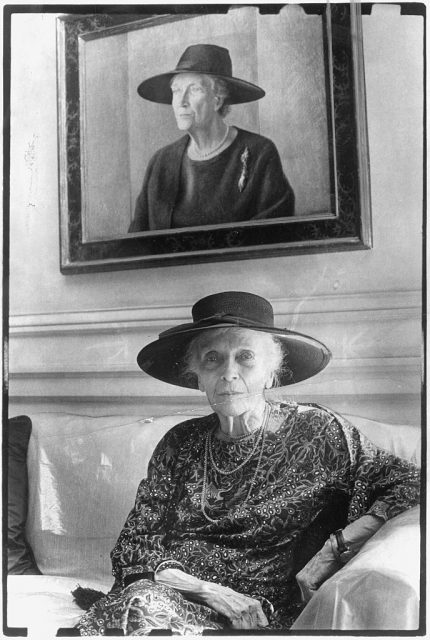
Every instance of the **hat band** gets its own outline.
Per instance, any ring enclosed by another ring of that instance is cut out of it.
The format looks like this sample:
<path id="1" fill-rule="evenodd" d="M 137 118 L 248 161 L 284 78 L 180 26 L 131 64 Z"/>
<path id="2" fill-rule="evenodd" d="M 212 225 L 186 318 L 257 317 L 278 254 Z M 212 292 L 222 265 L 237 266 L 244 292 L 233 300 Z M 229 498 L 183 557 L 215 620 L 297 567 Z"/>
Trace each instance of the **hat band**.
<path id="1" fill-rule="evenodd" d="M 250 319 L 251 318 L 232 315 L 225 313 L 218 313 L 211 316 L 205 317 L 195 321 L 192 326 L 195 328 L 203 328 L 212 326 L 219 323 L 231 324 L 245 328 L 250 327 L 266 327 L 269 329 L 274 328 L 273 323 L 269 324 L 262 320 L 258 321 Z M 190 331 L 191 325 L 186 325 L 186 329 L 181 330 L 174 327 L 159 334 L 159 337 L 175 334 L 185 333 Z"/>
<path id="2" fill-rule="evenodd" d="M 175 69 L 175 72 L 185 72 L 203 74 L 207 73 L 208 74 L 221 76 L 224 78 L 232 78 L 232 72 L 223 68 L 215 68 L 211 65 L 204 65 L 201 61 L 193 62 L 185 61 L 187 62 L 179 63 Z"/>
<path id="3" fill-rule="evenodd" d="M 195 323 L 199 325 L 207 323 L 212 325 L 213 321 L 229 322 L 238 325 L 243 323 L 248 324 L 254 326 L 259 326 L 266 325 L 269 327 L 274 325 L 268 325 L 265 321 L 261 319 L 257 321 L 249 318 L 230 314 L 226 313 L 217 313 L 215 314 L 195 321 Z"/>

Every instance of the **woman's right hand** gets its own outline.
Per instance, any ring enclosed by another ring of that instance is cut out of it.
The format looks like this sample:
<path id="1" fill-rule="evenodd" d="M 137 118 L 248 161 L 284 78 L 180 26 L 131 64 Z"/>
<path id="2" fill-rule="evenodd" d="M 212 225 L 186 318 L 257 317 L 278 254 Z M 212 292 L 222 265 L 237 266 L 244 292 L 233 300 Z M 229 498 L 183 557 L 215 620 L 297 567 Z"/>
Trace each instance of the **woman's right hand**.
<path id="1" fill-rule="evenodd" d="M 239 593 L 228 587 L 225 587 L 216 583 L 204 582 L 201 588 L 200 596 L 199 600 L 219 613 L 224 616 L 230 621 L 232 628 L 237 629 L 254 629 L 264 627 L 268 625 L 268 621 L 264 613 L 260 602 L 256 599 Z"/>
<path id="2" fill-rule="evenodd" d="M 260 602 L 256 599 L 239 593 L 229 588 L 216 583 L 208 582 L 199 579 L 176 568 L 169 568 L 156 571 L 155 580 L 177 590 L 191 598 L 208 606 L 229 620 L 232 627 L 236 629 L 255 629 L 267 626 L 268 621 L 264 613 Z"/>

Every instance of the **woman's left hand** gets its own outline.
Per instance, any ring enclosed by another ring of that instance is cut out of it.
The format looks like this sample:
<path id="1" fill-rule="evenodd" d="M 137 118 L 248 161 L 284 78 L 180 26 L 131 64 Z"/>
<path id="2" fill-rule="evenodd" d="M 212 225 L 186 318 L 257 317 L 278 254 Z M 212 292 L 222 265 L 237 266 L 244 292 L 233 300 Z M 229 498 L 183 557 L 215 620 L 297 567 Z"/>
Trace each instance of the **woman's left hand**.
<path id="1" fill-rule="evenodd" d="M 322 548 L 295 577 L 301 591 L 303 601 L 309 601 L 321 584 L 339 570 L 343 565 L 336 558 L 334 554 L 330 539 L 328 539 Z M 344 537 L 348 545 L 355 555 L 358 552 L 368 539 L 372 537 L 380 528 L 384 523 L 384 519 L 378 516 L 371 514 L 366 514 L 345 527 L 343 531 Z"/>
<path id="2" fill-rule="evenodd" d="M 296 579 L 300 589 L 303 601 L 308 602 L 323 582 L 336 573 L 342 565 L 336 558 L 333 552 L 330 540 L 327 540 L 319 552 L 314 556 L 311 559 L 296 576 Z"/>

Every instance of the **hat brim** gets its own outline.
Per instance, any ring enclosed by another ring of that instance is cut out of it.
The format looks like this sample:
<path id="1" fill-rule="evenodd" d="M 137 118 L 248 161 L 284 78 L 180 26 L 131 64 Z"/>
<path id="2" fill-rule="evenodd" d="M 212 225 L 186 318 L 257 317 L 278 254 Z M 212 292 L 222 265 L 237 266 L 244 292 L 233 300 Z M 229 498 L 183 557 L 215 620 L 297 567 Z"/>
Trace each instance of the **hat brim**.
<path id="1" fill-rule="evenodd" d="M 172 104 L 172 94 L 170 86 L 171 79 L 176 75 L 184 73 L 198 73 L 194 70 L 181 69 L 154 76 L 140 83 L 137 90 L 139 95 L 145 99 L 156 103 L 167 104 Z M 265 96 L 265 91 L 261 88 L 249 82 L 233 77 L 209 73 L 205 72 L 203 75 L 211 75 L 221 78 L 226 82 L 229 90 L 229 104 L 239 104 L 254 101 L 260 99 Z"/>
<path id="2" fill-rule="evenodd" d="M 317 374 L 325 368 L 331 359 L 331 352 L 324 344 L 309 336 L 296 332 L 283 329 L 253 326 L 229 323 L 219 323 L 204 327 L 197 327 L 192 323 L 179 326 L 143 348 L 138 354 L 137 361 L 140 368 L 153 377 L 170 384 L 187 388 L 198 389 L 196 377 L 184 375 L 184 357 L 190 343 L 199 333 L 217 328 L 234 327 L 241 327 L 273 334 L 279 338 L 284 352 L 284 363 L 290 371 L 280 376 L 280 385 L 285 386 L 294 384 L 309 378 Z"/>

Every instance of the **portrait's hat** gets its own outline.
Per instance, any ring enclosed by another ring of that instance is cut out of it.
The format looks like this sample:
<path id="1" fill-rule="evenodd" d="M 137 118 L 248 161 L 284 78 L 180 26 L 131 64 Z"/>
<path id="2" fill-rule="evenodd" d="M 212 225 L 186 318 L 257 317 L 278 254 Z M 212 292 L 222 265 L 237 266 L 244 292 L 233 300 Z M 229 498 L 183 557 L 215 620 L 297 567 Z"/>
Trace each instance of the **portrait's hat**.
<path id="1" fill-rule="evenodd" d="M 185 364 L 184 358 L 190 342 L 201 333 L 209 330 L 230 327 L 239 327 L 272 334 L 276 336 L 283 349 L 285 370 L 280 376 L 280 386 L 293 384 L 309 378 L 323 370 L 330 361 L 331 353 L 324 344 L 313 338 L 297 332 L 275 327 L 273 307 L 267 300 L 257 295 L 245 292 L 228 291 L 207 296 L 195 303 L 192 309 L 193 323 L 182 324 L 162 332 L 157 340 L 144 347 L 138 354 L 137 362 L 141 369 L 153 377 L 171 384 L 191 388 L 198 388 L 195 377 L 184 374 Z"/>
<path id="2" fill-rule="evenodd" d="M 141 97 L 156 103 L 171 104 L 172 96 L 170 85 L 171 80 L 175 75 L 183 73 L 196 73 L 219 77 L 227 84 L 229 91 L 228 104 L 235 104 L 244 103 L 257 100 L 263 97 L 265 93 L 263 89 L 247 81 L 232 76 L 232 63 L 228 49 L 213 44 L 196 44 L 188 47 L 181 56 L 175 70 L 151 77 L 140 84 L 137 90 Z"/>

